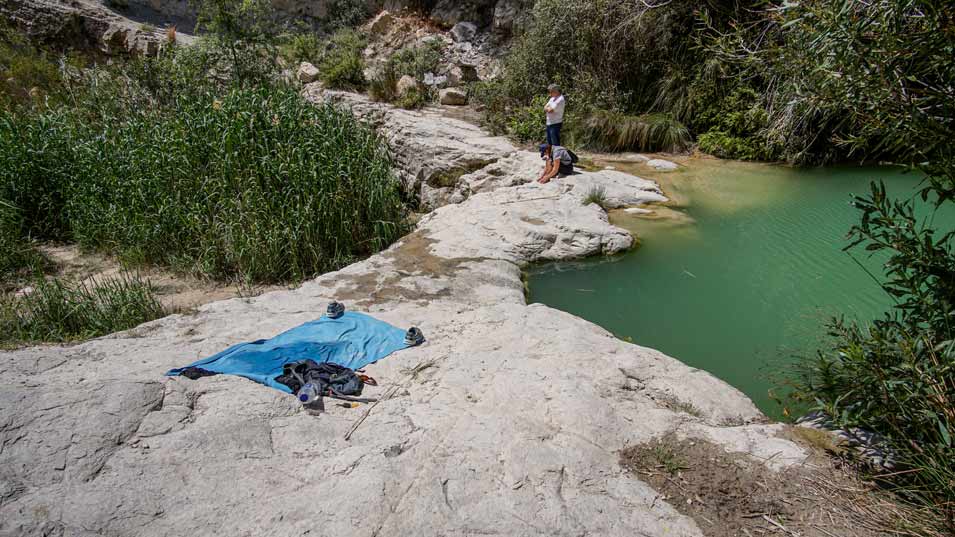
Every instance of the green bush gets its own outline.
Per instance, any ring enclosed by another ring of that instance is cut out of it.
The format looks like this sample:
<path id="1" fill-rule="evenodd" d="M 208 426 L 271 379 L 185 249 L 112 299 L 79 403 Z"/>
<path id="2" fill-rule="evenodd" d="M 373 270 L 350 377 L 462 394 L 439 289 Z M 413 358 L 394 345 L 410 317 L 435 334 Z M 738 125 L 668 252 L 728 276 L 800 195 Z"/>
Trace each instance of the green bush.
<path id="1" fill-rule="evenodd" d="M 426 90 L 422 90 L 416 87 L 408 89 L 394 101 L 395 105 L 408 110 L 423 108 L 430 100 L 427 95 Z"/>
<path id="2" fill-rule="evenodd" d="M 698 137 L 699 149 L 703 152 L 720 158 L 746 160 L 764 160 L 768 158 L 765 145 L 762 141 L 749 137 L 734 136 L 725 131 L 711 130 Z"/>
<path id="3" fill-rule="evenodd" d="M 58 98 L 63 82 L 57 56 L 33 45 L 20 33 L 15 30 L 4 27 L 0 24 L 0 108 L 7 108 L 43 102 L 46 97 Z"/>
<path id="4" fill-rule="evenodd" d="M 328 15 L 324 22 L 327 27 L 336 30 L 343 28 L 353 28 L 360 25 L 372 15 L 369 2 L 352 0 L 329 0 L 327 10 Z"/>
<path id="5" fill-rule="evenodd" d="M 601 111 L 596 111 L 586 118 L 578 128 L 580 141 L 586 146 L 603 151 L 677 151 L 682 149 L 689 143 L 689 132 L 683 124 L 666 114 L 646 114 L 637 116 Z"/>
<path id="6" fill-rule="evenodd" d="M 280 40 L 279 51 L 280 56 L 290 64 L 294 66 L 302 62 L 308 62 L 314 64 L 319 64 L 323 56 L 324 48 L 324 44 L 318 34 L 307 32 L 284 35 Z"/>
<path id="7" fill-rule="evenodd" d="M 157 58 L 158 65 L 140 69 L 144 84 L 127 72 L 117 76 L 100 70 L 91 71 L 75 97 L 75 107 L 48 109 L 29 114 L 0 114 L 0 198 L 20 208 L 26 229 L 35 237 L 76 240 L 83 247 L 106 251 L 134 261 L 164 264 L 211 277 L 261 282 L 300 280 L 339 267 L 386 246 L 404 233 L 404 211 L 386 147 L 374 131 L 343 110 L 306 103 L 293 88 L 275 85 L 220 90 L 217 84 L 170 82 L 160 76 L 178 62 Z"/>
<path id="8" fill-rule="evenodd" d="M 71 285 L 58 280 L 36 280 L 31 292 L 19 297 L 0 297 L 0 344 L 10 344 L 32 342 L 59 342 L 96 337 L 118 331 L 129 329 L 168 314 L 155 297 L 151 285 L 136 275 L 124 274 L 118 277 Z"/>
<path id="9" fill-rule="evenodd" d="M 364 89 L 367 83 L 364 74 L 364 66 L 363 51 L 367 43 L 363 35 L 354 30 L 344 29 L 336 32 L 328 42 L 322 59 L 318 66 L 322 82 L 330 88 L 358 91 Z"/>
<path id="10" fill-rule="evenodd" d="M 17 209 L 0 199 L 0 292 L 6 287 L 15 284 L 24 277 L 33 274 L 42 270 L 44 263 L 43 256 L 37 252 L 31 243 L 24 238 L 22 217 Z"/>
<path id="11" fill-rule="evenodd" d="M 399 78 L 403 76 L 410 76 L 420 81 L 424 79 L 426 73 L 434 73 L 438 70 L 444 46 L 442 42 L 436 39 L 431 39 L 418 46 L 406 47 L 396 52 L 388 59 L 388 63 L 393 67 Z"/>
<path id="12" fill-rule="evenodd" d="M 754 18 L 759 1 L 723 3 L 700 0 L 675 0 L 669 3 L 561 0 L 537 0 L 527 31 L 518 37 L 505 58 L 503 74 L 499 80 L 475 86 L 474 99 L 484 105 L 486 125 L 495 132 L 508 134 L 520 140 L 543 139 L 543 129 L 532 130 L 528 114 L 544 114 L 530 104 L 552 83 L 560 85 L 568 101 L 564 133 L 567 138 L 607 150 L 631 149 L 673 149 L 688 146 L 692 133 L 706 132 L 715 126 L 705 118 L 708 111 L 736 110 L 734 91 L 737 86 L 745 86 L 735 75 L 731 63 L 719 56 L 705 54 L 700 44 L 710 35 L 721 35 L 737 21 L 744 25 Z M 731 131 L 734 137 L 752 137 L 764 124 L 739 132 Z M 626 122 L 619 126 L 603 121 L 611 117 Z M 601 126 L 611 127 L 606 133 L 594 129 Z"/>
<path id="13" fill-rule="evenodd" d="M 505 132 L 520 142 L 537 142 L 543 139 L 545 128 L 545 116 L 543 110 L 547 100 L 546 96 L 541 95 L 534 98 L 528 106 L 513 108 L 504 121 Z"/>
<path id="14" fill-rule="evenodd" d="M 399 79 L 396 71 L 393 65 L 387 63 L 376 76 L 369 81 L 368 92 L 371 99 L 377 102 L 385 102 L 390 103 L 395 101 L 398 96 L 397 84 Z"/>

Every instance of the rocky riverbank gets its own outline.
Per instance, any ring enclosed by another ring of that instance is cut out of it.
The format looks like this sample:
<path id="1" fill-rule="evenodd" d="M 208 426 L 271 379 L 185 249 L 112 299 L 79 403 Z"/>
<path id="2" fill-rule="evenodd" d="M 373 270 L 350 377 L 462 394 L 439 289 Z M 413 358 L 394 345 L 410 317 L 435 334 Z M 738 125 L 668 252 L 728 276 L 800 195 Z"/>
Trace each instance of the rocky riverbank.
<path id="1" fill-rule="evenodd" d="M 586 172 L 542 186 L 532 182 L 540 166 L 537 156 L 434 110 L 411 112 L 309 87 L 311 99 L 333 98 L 379 126 L 392 145 L 405 187 L 434 210 L 422 218 L 415 231 L 384 252 L 293 289 L 203 305 L 195 314 L 171 316 L 128 331 L 74 346 L 29 348 L 0 354 L 0 535 L 581 535 L 713 535 L 702 520 L 688 515 L 619 462 L 623 449 L 666 437 L 706 441 L 724 453 L 744 457 L 764 474 L 793 471 L 807 463 L 808 451 L 781 435 L 786 426 L 768 423 L 744 395 L 712 376 L 658 352 L 618 340 L 605 330 L 571 315 L 525 301 L 521 269 L 533 261 L 615 253 L 632 246 L 631 234 L 610 224 L 603 208 L 581 203 L 592 186 L 604 187 L 609 205 L 621 207 L 663 199 L 655 183 L 616 171 Z M 400 326 L 420 326 L 429 342 L 400 352 L 367 369 L 383 386 L 371 396 L 404 381 L 398 396 L 379 405 L 348 442 L 342 438 L 361 411 L 332 407 L 320 418 L 306 414 L 291 396 L 238 377 L 163 378 L 163 372 L 242 341 L 264 338 L 319 316 L 331 299 Z"/>

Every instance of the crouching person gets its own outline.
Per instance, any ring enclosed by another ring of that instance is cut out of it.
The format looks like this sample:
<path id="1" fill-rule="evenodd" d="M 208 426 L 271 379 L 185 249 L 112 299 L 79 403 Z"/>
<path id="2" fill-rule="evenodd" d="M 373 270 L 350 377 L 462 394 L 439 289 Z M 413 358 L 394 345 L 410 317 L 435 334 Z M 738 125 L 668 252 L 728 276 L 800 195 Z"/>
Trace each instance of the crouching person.
<path id="1" fill-rule="evenodd" d="M 559 175 L 564 176 L 573 173 L 574 165 L 577 159 L 573 152 L 559 145 L 554 145 L 544 144 L 540 146 L 541 157 L 545 164 L 542 174 L 537 181 L 543 184 L 548 182 L 553 178 Z"/>

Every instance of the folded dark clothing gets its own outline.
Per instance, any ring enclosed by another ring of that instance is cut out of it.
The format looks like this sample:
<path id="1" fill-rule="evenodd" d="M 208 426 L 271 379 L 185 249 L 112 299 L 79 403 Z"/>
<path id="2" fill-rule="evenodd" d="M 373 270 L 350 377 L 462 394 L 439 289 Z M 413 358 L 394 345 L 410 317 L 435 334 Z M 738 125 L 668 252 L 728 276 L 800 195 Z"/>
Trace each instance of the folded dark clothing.
<path id="1" fill-rule="evenodd" d="M 207 370 L 199 367 L 186 367 L 181 370 L 180 375 L 186 377 L 190 379 L 195 380 L 202 377 L 218 375 L 219 373 L 212 371 Z"/>
<path id="2" fill-rule="evenodd" d="M 310 359 L 298 362 L 288 363 L 283 366 L 283 374 L 275 378 L 275 381 L 288 387 L 293 393 L 297 393 L 305 383 L 312 383 L 319 387 L 323 394 L 329 391 L 337 395 L 353 396 L 361 394 L 365 383 L 356 374 L 353 370 L 336 364 L 326 362 L 318 363 Z"/>

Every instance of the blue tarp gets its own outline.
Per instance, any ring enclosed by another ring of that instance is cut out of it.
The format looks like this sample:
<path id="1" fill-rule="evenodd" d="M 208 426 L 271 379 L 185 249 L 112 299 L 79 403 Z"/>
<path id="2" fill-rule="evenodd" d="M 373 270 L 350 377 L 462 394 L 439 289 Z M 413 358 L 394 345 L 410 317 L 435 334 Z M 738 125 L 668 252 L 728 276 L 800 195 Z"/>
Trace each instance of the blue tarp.
<path id="1" fill-rule="evenodd" d="M 346 312 L 336 320 L 325 316 L 282 333 L 270 339 L 238 344 L 207 358 L 195 362 L 186 367 L 198 367 L 212 372 L 242 376 L 285 392 L 292 392 L 288 387 L 275 381 L 276 377 L 282 374 L 284 364 L 309 359 L 320 363 L 329 362 L 356 370 L 382 359 L 394 352 L 410 346 L 405 342 L 405 331 L 364 314 L 353 312 Z M 167 371 L 166 376 L 177 376 L 185 367 Z"/>

